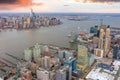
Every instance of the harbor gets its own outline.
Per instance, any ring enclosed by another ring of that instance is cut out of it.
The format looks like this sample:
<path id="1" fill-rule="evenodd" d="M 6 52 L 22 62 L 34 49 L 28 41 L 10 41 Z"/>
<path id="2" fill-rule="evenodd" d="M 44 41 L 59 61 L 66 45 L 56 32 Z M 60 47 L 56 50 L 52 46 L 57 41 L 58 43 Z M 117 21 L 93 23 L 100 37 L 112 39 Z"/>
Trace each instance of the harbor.
<path id="1" fill-rule="evenodd" d="M 120 44 L 119 43 L 119 42 L 111 44 L 110 44 L 113 39 L 116 38 L 117 41 L 118 37 L 116 37 L 111 38 L 110 30 L 111 28 L 105 26 L 107 25 L 101 25 L 98 37 L 96 34 L 96 26 L 94 29 L 90 30 L 90 34 L 85 32 L 80 32 L 76 37 L 77 40 L 72 40 L 74 41 L 78 41 L 74 43 L 77 44 L 77 48 L 75 49 L 63 47 L 52 44 L 35 43 L 34 46 L 29 47 L 24 49 L 23 54 L 23 58 L 20 58 L 8 53 L 6 53 L 4 54 L 18 61 L 16 62 L 18 63 L 14 63 L 4 58 L 0 58 L 2 59 L 1 64 L 0 71 L 2 71 L 4 76 L 0 76 L 2 77 L 6 80 L 17 79 L 25 79 L 23 78 L 30 80 L 45 80 L 43 79 L 46 78 L 48 79 L 46 80 L 58 80 L 58 76 L 60 80 L 76 80 L 83 79 L 81 80 L 97 79 L 93 74 L 95 73 L 100 74 L 99 76 L 98 78 L 100 79 L 102 79 L 101 75 L 104 75 L 95 71 L 99 70 L 104 72 L 103 73 L 110 76 L 111 78 L 111 80 L 117 80 L 119 77 L 119 68 L 120 70 L 119 63 L 119 58 L 120 60 L 119 51 L 119 46 L 115 46 Z M 4 67 L 5 66 L 9 67 L 9 71 L 5 70 Z M 108 50 L 112 47 L 112 52 Z M 108 41 L 111 39 L 110 42 L 108 42 L 106 43 L 106 39 Z M 75 39 L 70 37 L 72 36 L 69 36 L 69 39 Z M 45 77 L 43 78 L 43 77 L 39 75 L 45 75 Z M 106 46 L 102 45 L 100 44 L 104 44 L 108 45 Z M 5 62 L 9 63 L 11 65 L 6 64 Z M 115 72 L 115 73 L 110 72 L 111 70 Z M 106 30 L 104 34 L 103 30 Z M 117 56 L 115 53 L 117 50 Z M 114 76 L 110 75 L 113 74 L 114 74 Z M 107 76 L 106 79 L 109 79 Z M 28 78 L 29 75 L 30 78 Z M 103 35 L 105 36 L 104 38 Z M 104 40 L 105 40 L 105 41 L 101 41 Z M 115 49 L 117 48 L 118 50 Z M 60 77 L 63 76 L 65 77 Z"/>

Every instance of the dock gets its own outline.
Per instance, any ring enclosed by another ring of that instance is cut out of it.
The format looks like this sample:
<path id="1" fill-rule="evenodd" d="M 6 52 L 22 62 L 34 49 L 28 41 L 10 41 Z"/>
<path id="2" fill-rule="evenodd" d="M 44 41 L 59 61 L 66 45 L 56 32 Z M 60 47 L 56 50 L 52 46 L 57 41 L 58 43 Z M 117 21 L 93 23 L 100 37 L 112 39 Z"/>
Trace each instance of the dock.
<path id="1" fill-rule="evenodd" d="M 21 60 L 26 62 L 26 60 L 19 58 L 10 54 L 6 53 L 5 54 L 13 58 L 14 59 L 19 60 L 17 61 L 21 61 Z"/>
<path id="2" fill-rule="evenodd" d="M 4 58 L 0 58 L 3 60 L 11 64 L 15 67 L 18 65 Z"/>
<path id="3" fill-rule="evenodd" d="M 75 50 L 73 49 L 68 48 L 55 45 L 51 44 L 44 44 L 40 43 L 39 45 L 43 45 L 41 46 L 47 45 L 48 47 L 49 48 L 57 51 L 62 50 L 66 50 L 71 52 L 75 52 Z M 31 49 L 35 48 L 34 47 L 33 45 L 32 47 L 28 47 Z"/>
<path id="4" fill-rule="evenodd" d="M 4 66 L 11 67 L 13 67 L 4 62 L 0 60 L 0 62 L 1 66 L 0 67 L 4 67 Z"/>

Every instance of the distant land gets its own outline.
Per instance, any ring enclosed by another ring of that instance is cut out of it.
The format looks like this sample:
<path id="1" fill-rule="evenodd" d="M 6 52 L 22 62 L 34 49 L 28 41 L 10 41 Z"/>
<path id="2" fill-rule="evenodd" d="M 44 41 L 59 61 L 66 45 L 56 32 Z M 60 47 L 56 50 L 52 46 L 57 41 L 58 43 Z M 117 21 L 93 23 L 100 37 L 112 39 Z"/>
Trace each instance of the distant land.
<path id="1" fill-rule="evenodd" d="M 118 17 L 120 16 L 120 13 L 41 13 L 35 12 L 36 15 L 49 16 L 47 15 L 52 16 L 96 16 L 94 15 L 101 16 L 105 16 Z M 11 16 L 15 15 L 13 16 L 25 15 L 27 15 L 25 16 L 29 15 L 29 13 L 25 13 L 21 12 L 21 13 L 16 12 L 18 13 L 14 12 L 7 12 L 9 13 L 5 12 L 4 13 L 2 12 L 1 11 L 0 16 L 7 16 L 5 15 L 9 16 L 7 15 Z"/>

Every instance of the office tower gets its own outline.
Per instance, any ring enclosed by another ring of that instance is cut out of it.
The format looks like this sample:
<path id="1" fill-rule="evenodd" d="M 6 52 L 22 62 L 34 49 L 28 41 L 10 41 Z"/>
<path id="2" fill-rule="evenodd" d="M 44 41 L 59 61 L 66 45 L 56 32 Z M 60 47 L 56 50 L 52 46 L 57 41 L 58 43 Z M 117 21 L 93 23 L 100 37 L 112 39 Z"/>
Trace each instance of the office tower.
<path id="1" fill-rule="evenodd" d="M 1 21 L 2 28 L 4 28 L 4 27 L 6 23 L 6 18 L 2 18 Z"/>
<path id="2" fill-rule="evenodd" d="M 60 59 L 65 58 L 66 55 L 64 50 L 60 51 L 62 50 L 58 51 L 58 56 Z"/>
<path id="3" fill-rule="evenodd" d="M 101 49 L 96 48 L 95 50 L 94 48 L 94 54 L 98 57 L 103 58 L 103 52 L 105 52 Z"/>
<path id="4" fill-rule="evenodd" d="M 99 39 L 99 43 L 98 47 L 101 49 L 103 49 L 103 45 L 104 37 L 105 34 L 104 29 L 101 28 L 100 30 Z"/>
<path id="5" fill-rule="evenodd" d="M 50 68 L 51 61 L 50 57 L 46 56 L 44 57 L 42 57 L 41 62 L 41 66 L 47 69 Z"/>
<path id="6" fill-rule="evenodd" d="M 23 28 L 25 20 L 24 17 L 21 17 L 22 26 Z"/>
<path id="7" fill-rule="evenodd" d="M 55 80 L 66 80 L 66 69 L 62 68 L 64 69 L 60 69 L 56 71 L 56 73 Z"/>
<path id="8" fill-rule="evenodd" d="M 41 51 L 40 46 L 37 42 L 34 46 L 33 51 L 33 56 L 35 62 L 37 58 L 41 57 Z"/>
<path id="9" fill-rule="evenodd" d="M 96 24 L 95 26 L 90 28 L 90 33 L 93 33 L 95 37 L 96 35 L 97 37 L 98 27 Z"/>
<path id="10" fill-rule="evenodd" d="M 69 65 L 72 69 L 73 72 L 76 68 L 76 58 L 69 58 L 71 59 L 67 59 L 64 63 L 64 65 Z"/>
<path id="11" fill-rule="evenodd" d="M 70 66 L 66 66 L 66 80 L 71 80 L 72 78 L 72 67 Z"/>
<path id="12" fill-rule="evenodd" d="M 104 42 L 104 55 L 105 57 L 108 53 L 110 49 L 111 42 L 111 38 L 110 33 L 111 32 L 110 28 L 107 28 L 106 30 Z"/>
<path id="13" fill-rule="evenodd" d="M 12 17 L 12 22 L 14 26 L 15 24 L 15 19 L 16 21 L 15 17 Z"/>
<path id="14" fill-rule="evenodd" d="M 85 46 L 79 45 L 78 46 L 78 52 L 77 56 L 78 54 L 77 61 L 78 65 L 77 66 L 83 70 L 88 66 L 88 50 Z"/>
<path id="15" fill-rule="evenodd" d="M 27 25 L 27 22 L 25 20 L 23 24 L 23 29 L 26 29 Z"/>
<path id="16" fill-rule="evenodd" d="M 44 54 L 44 56 L 50 56 L 51 55 L 49 49 L 47 45 L 46 44 L 43 48 Z"/>
<path id="17" fill-rule="evenodd" d="M 73 57 L 73 53 L 65 50 L 60 51 L 62 50 L 58 51 L 58 56 L 60 59 L 65 58 L 65 59 L 69 59 L 69 57 Z"/>
<path id="18" fill-rule="evenodd" d="M 36 71 L 37 77 L 37 79 L 42 80 L 50 80 L 50 73 L 47 71 L 41 68 L 40 68 Z"/>
<path id="19" fill-rule="evenodd" d="M 118 44 L 115 44 L 113 47 L 113 59 L 117 59 L 120 47 Z"/>
<path id="20" fill-rule="evenodd" d="M 108 53 L 110 49 L 111 41 L 111 36 L 107 37 L 104 39 L 104 55 L 105 57 Z"/>
<path id="21" fill-rule="evenodd" d="M 28 17 L 27 20 L 27 24 L 30 24 L 30 17 Z"/>
<path id="22" fill-rule="evenodd" d="M 14 28 L 17 29 L 19 28 L 19 21 L 17 20 L 15 20 L 15 24 Z"/>
<path id="23" fill-rule="evenodd" d="M 35 12 L 34 14 L 32 7 L 31 10 L 30 15 L 31 21 L 35 21 L 33 20 L 37 18 L 36 17 Z"/>
<path id="24" fill-rule="evenodd" d="M 28 17 L 26 21 L 27 23 L 27 28 L 29 28 L 31 23 L 30 17 Z"/>
<path id="25" fill-rule="evenodd" d="M 109 29 L 111 28 L 107 28 L 106 31 L 106 37 L 110 37 L 111 30 Z"/>
<path id="26" fill-rule="evenodd" d="M 28 48 L 27 47 L 24 51 L 24 57 L 26 61 L 31 61 L 32 59 L 32 50 L 31 50 Z"/>
<path id="27" fill-rule="evenodd" d="M 94 54 L 89 53 L 88 56 L 89 66 L 90 66 L 94 63 L 95 59 Z"/>
<path id="28" fill-rule="evenodd" d="M 72 78 L 72 68 L 71 67 L 67 65 L 68 66 L 63 66 L 59 69 L 56 71 L 55 80 L 71 80 Z"/>

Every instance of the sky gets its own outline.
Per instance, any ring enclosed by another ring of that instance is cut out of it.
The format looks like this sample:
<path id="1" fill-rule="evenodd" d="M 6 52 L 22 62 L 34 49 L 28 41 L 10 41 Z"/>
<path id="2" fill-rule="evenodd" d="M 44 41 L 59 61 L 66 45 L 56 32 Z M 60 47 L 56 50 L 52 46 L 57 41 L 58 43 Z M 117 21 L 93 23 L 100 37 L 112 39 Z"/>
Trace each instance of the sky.
<path id="1" fill-rule="evenodd" d="M 35 12 L 42 12 L 40 13 L 44 12 L 42 13 L 47 12 L 59 12 L 63 13 L 76 12 L 74 13 L 78 12 L 76 13 L 80 12 L 93 13 L 120 13 L 120 0 L 0 0 L 0 12 L 29 12 L 31 7 L 34 11 Z"/>

